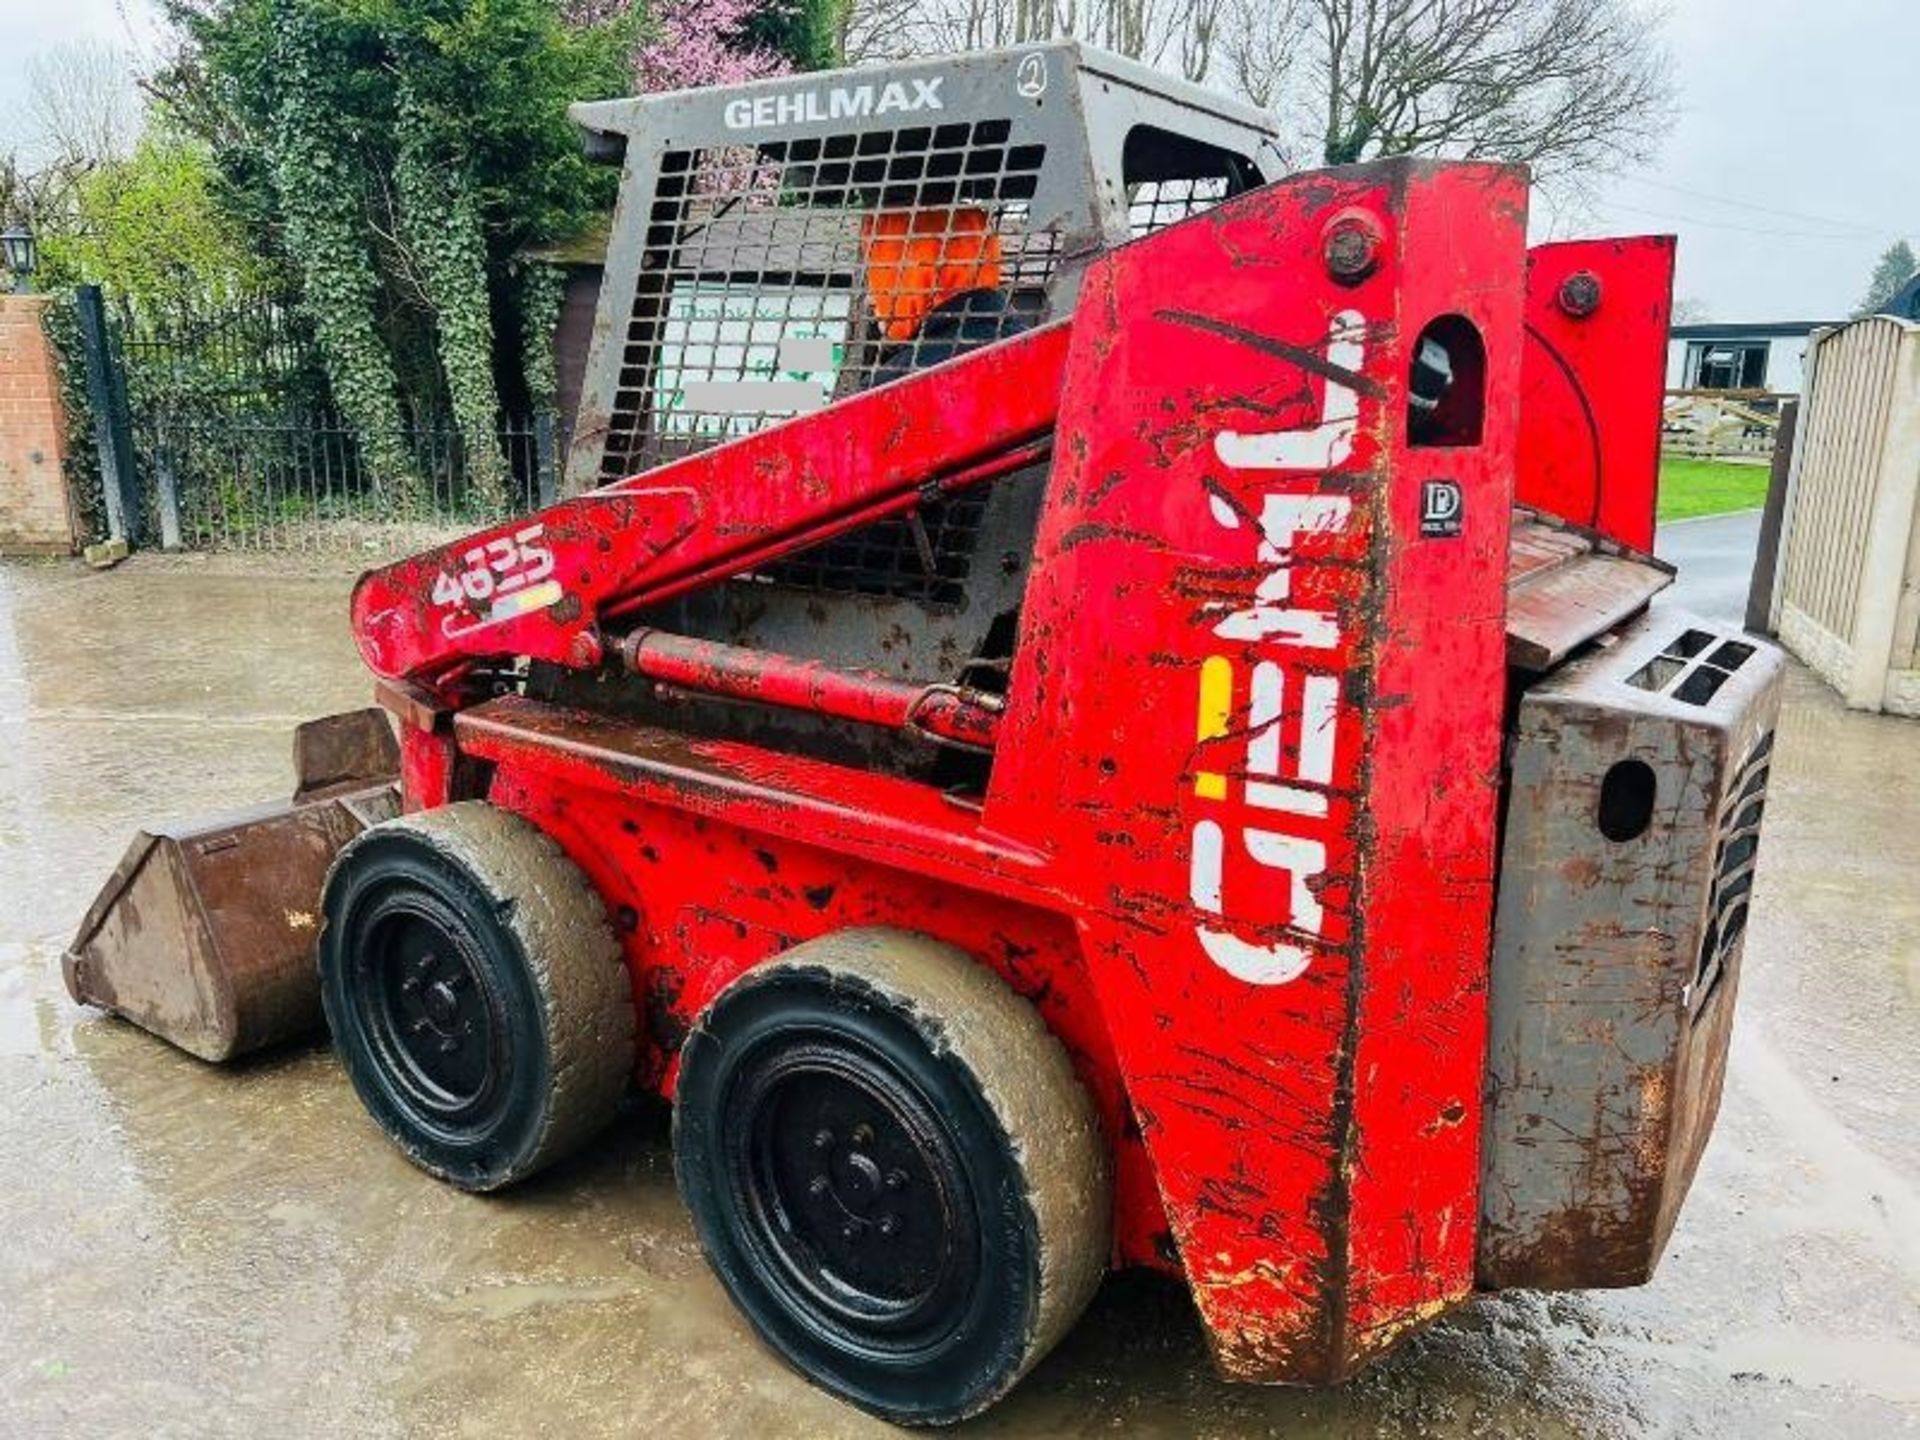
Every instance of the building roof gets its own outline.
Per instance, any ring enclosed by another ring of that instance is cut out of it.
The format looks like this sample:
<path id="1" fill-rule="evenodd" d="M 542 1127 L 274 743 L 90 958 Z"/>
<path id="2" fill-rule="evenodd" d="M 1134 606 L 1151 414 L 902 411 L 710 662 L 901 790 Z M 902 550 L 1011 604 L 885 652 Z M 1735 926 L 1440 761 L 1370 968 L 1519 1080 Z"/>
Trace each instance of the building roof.
<path id="1" fill-rule="evenodd" d="M 1701 340 L 1771 339 L 1804 337 L 1814 330 L 1843 323 L 1837 320 L 1820 321 L 1738 322 L 1707 322 L 1672 325 L 1670 332 L 1672 339 Z"/>

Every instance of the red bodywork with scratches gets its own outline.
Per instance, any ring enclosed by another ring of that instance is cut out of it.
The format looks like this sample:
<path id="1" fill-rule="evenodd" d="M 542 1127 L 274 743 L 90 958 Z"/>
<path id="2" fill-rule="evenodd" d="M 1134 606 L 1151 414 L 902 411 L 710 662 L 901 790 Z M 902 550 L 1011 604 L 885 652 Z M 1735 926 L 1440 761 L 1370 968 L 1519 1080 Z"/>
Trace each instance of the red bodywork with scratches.
<path id="1" fill-rule="evenodd" d="M 1118 1160 L 1117 1260 L 1184 1273 L 1224 1370 L 1247 1379 L 1337 1380 L 1472 1292 L 1503 713 L 1509 529 L 1516 495 L 1643 545 L 1651 518 L 1653 455 L 1571 446 L 1656 381 L 1671 249 L 1651 242 L 1552 247 L 1526 254 L 1526 178 L 1500 166 L 1391 163 L 1284 180 L 1093 260 L 1067 319 L 363 578 L 354 598 L 355 633 L 403 727 L 405 802 L 414 809 L 481 794 L 553 834 L 604 896 L 626 949 L 646 1036 L 641 1079 L 671 1094 L 677 1044 L 701 1009 L 742 972 L 808 938 L 855 925 L 899 925 L 953 942 L 1003 974 L 1065 1041 L 1100 1108 Z M 621 616 L 920 501 L 1028 466 L 1050 446 L 1052 466 L 1006 695 L 957 695 L 650 632 L 619 635 Z M 984 796 L 962 804 L 933 785 L 510 695 L 486 698 L 485 667 L 519 656 L 585 669 L 622 665 L 667 682 L 890 726 L 948 726 L 995 756 Z M 1409 379 L 1422 333 L 1444 333 L 1469 379 L 1438 429 L 1417 438 L 1409 422 Z M 1555 307 L 1573 269 L 1592 269 L 1609 295 L 1597 316 Z"/>
<path id="2" fill-rule="evenodd" d="M 1659 427 L 1647 421 L 1661 412 L 1665 382 L 1665 343 L 1670 321 L 1674 239 L 1669 235 L 1546 244 L 1529 252 L 1527 271 L 1527 341 L 1522 368 L 1521 421 L 1516 500 L 1596 530 L 1636 550 L 1652 549 L 1659 463 Z"/>

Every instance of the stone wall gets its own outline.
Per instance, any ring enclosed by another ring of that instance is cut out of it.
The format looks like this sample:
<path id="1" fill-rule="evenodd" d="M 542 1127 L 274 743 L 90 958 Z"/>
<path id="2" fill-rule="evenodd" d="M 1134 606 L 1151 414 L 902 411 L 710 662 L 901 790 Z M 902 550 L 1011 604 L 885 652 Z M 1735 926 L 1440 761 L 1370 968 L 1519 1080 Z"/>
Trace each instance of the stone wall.
<path id="1" fill-rule="evenodd" d="M 0 295 L 0 554 L 67 554 L 74 548 L 75 528 L 63 466 L 65 425 L 56 356 L 40 323 L 48 298 L 28 295 Z"/>

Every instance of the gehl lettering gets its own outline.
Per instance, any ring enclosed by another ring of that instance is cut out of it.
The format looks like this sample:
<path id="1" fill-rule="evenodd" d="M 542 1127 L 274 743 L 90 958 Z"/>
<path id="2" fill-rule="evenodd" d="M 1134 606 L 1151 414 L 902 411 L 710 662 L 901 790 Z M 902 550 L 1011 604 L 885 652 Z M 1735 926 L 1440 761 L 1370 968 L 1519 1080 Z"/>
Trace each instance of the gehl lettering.
<path id="1" fill-rule="evenodd" d="M 1263 573 L 1249 604 L 1222 616 L 1211 628 L 1215 637 L 1247 648 L 1205 657 L 1198 676 L 1197 735 L 1202 744 L 1245 735 L 1245 760 L 1234 775 L 1210 768 L 1194 775 L 1194 796 L 1204 803 L 1190 839 L 1190 898 L 1200 917 L 1195 933 L 1207 957 L 1229 975 L 1254 985 L 1284 984 L 1305 974 L 1328 925 L 1318 886 L 1327 872 L 1330 799 L 1340 765 L 1340 715 L 1344 701 L 1341 623 L 1336 612 L 1295 604 L 1292 573 L 1296 543 L 1304 537 L 1337 534 L 1346 528 L 1354 509 L 1347 495 L 1276 490 L 1264 494 L 1257 519 L 1256 559 Z M 1330 378 L 1319 420 L 1305 428 L 1248 434 L 1224 430 L 1215 437 L 1215 457 L 1230 468 L 1280 474 L 1329 474 L 1350 459 L 1358 425 L 1358 394 Z M 1284 877 L 1290 938 L 1261 944 L 1236 933 L 1234 894 L 1266 889 L 1275 873 Z M 1332 317 L 1325 350 L 1330 362 L 1358 372 L 1365 360 L 1366 321 L 1356 311 L 1341 311 Z M 1212 516 L 1229 531 L 1243 529 L 1241 516 L 1215 497 Z M 1241 854 L 1270 875 L 1226 883 Z M 1290 758 L 1282 743 L 1283 726 L 1297 738 Z"/>
<path id="2" fill-rule="evenodd" d="M 723 120 L 729 129 L 769 128 L 942 109 L 944 105 L 940 90 L 944 77 L 937 77 L 799 91 L 738 98 L 726 103 Z"/>

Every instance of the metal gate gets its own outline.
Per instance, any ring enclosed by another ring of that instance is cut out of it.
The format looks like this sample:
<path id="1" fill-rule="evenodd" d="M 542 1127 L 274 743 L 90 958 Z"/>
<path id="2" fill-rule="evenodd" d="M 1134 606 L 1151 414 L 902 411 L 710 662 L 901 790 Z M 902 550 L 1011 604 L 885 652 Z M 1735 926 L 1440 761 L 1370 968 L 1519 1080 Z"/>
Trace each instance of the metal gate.
<path id="1" fill-rule="evenodd" d="M 247 297 L 161 312 L 118 310 L 105 304 L 97 287 L 82 287 L 76 295 L 107 528 L 132 543 L 177 548 L 383 555 L 405 553 L 456 532 L 534 507 L 554 497 L 563 441 L 552 413 L 503 419 L 493 432 L 474 436 L 440 415 L 409 419 L 396 436 L 368 437 L 331 409 L 326 379 L 307 327 L 290 307 L 267 297 Z M 397 473 L 377 474 L 367 457 L 384 452 L 405 457 Z"/>

